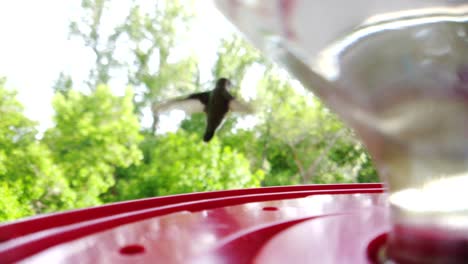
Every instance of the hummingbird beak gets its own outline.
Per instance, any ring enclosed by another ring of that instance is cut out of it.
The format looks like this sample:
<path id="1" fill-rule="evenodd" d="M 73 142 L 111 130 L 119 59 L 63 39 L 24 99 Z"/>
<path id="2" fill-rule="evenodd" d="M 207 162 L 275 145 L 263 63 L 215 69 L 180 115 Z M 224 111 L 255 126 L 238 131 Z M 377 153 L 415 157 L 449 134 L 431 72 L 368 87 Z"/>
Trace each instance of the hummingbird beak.
<path id="1" fill-rule="evenodd" d="M 232 87 L 232 83 L 228 82 L 225 83 L 225 88 L 224 86 L 225 90 L 230 91 L 231 90 L 233 86 Z"/>
<path id="2" fill-rule="evenodd" d="M 220 86 L 224 89 L 226 90 L 230 90 L 232 86 L 232 84 L 230 80 L 226 78 L 221 78 L 219 79 L 218 80 L 216 86 Z"/>

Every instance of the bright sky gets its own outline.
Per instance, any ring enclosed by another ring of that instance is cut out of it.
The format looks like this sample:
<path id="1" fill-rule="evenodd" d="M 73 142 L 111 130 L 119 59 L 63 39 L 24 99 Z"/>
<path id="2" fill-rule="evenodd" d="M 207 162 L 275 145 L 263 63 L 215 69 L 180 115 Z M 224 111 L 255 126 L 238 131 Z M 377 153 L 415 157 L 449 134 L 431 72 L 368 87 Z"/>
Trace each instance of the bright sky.
<path id="1" fill-rule="evenodd" d="M 43 131 L 52 124 L 51 118 L 53 111 L 51 106 L 52 86 L 62 70 L 73 75 L 74 80 L 85 80 L 93 59 L 88 50 L 75 41 L 68 40 L 68 27 L 70 18 L 78 16 L 80 1 L 46 0 L 40 1 L 16 0 L 14 1 L 0 1 L 0 34 L 2 38 L 0 45 L 0 75 L 8 78 L 7 86 L 19 90 L 18 98 L 25 107 L 25 114 L 30 118 L 40 122 L 40 130 Z M 233 27 L 214 7 L 211 1 L 196 1 L 198 17 L 191 30 L 192 34 L 188 37 L 188 41 L 200 58 L 201 67 L 205 70 L 202 78 L 208 78 L 207 74 L 215 58 L 215 51 L 220 37 L 233 32 Z M 125 1 L 114 1 L 112 7 L 113 17 L 117 19 L 128 10 Z M 117 94 L 121 93 L 125 89 L 125 84 L 118 81 L 110 84 Z"/>

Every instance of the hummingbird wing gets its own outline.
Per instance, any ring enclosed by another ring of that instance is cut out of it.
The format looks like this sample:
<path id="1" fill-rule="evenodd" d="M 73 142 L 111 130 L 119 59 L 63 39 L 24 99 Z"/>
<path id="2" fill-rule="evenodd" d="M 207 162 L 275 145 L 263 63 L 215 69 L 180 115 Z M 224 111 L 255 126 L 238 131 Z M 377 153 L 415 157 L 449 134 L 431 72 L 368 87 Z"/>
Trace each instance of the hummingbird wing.
<path id="1" fill-rule="evenodd" d="M 230 101 L 229 106 L 230 111 L 240 113 L 244 113 L 249 114 L 254 113 L 254 109 L 249 105 L 236 99 L 234 99 Z"/>
<path id="2" fill-rule="evenodd" d="M 188 96 L 187 99 L 194 99 L 199 101 L 205 106 L 207 106 L 209 104 L 210 94 L 211 92 L 207 91 L 209 92 L 206 92 L 194 93 Z"/>
<path id="3" fill-rule="evenodd" d="M 201 112 L 205 112 L 209 101 L 210 92 L 203 92 L 191 94 L 182 98 L 177 98 L 169 100 L 153 106 L 153 113 L 159 113 L 177 109 L 177 110 L 181 110 L 187 113 L 187 114 L 191 114 Z"/>

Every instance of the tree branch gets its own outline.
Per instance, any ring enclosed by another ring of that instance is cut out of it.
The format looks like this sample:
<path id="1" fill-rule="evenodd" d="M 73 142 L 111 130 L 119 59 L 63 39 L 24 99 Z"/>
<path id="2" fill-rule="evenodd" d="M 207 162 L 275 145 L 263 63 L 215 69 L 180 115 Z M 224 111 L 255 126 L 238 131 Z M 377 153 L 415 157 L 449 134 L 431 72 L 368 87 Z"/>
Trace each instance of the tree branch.
<path id="1" fill-rule="evenodd" d="M 312 164 L 307 170 L 305 173 L 304 179 L 304 183 L 310 181 L 314 172 L 315 172 L 318 166 L 322 161 L 330 150 L 336 143 L 339 138 L 339 137 L 343 135 L 345 131 L 344 129 L 339 130 L 329 142 L 327 146 L 321 151 L 320 155 L 316 158 Z"/>
<path id="2" fill-rule="evenodd" d="M 289 146 L 291 150 L 293 155 L 293 159 L 296 165 L 297 166 L 302 179 L 302 183 L 305 184 L 306 182 L 306 172 L 303 165 L 302 164 L 296 151 L 293 145 L 289 143 L 288 142 L 288 146 Z"/>

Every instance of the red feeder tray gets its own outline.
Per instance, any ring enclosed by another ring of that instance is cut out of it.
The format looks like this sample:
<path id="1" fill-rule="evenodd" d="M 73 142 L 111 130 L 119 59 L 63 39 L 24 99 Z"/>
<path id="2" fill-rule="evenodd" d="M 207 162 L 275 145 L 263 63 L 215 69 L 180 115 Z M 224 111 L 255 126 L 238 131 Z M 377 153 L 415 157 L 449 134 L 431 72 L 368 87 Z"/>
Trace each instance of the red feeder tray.
<path id="1" fill-rule="evenodd" d="M 384 191 L 382 184 L 336 184 L 332 185 L 311 185 L 258 188 L 186 194 L 130 201 L 47 215 L 43 215 L 0 225 L 0 263 L 149 263 L 278 263 L 372 263 L 377 255 L 377 250 L 384 241 L 384 235 L 390 228 Z"/>

